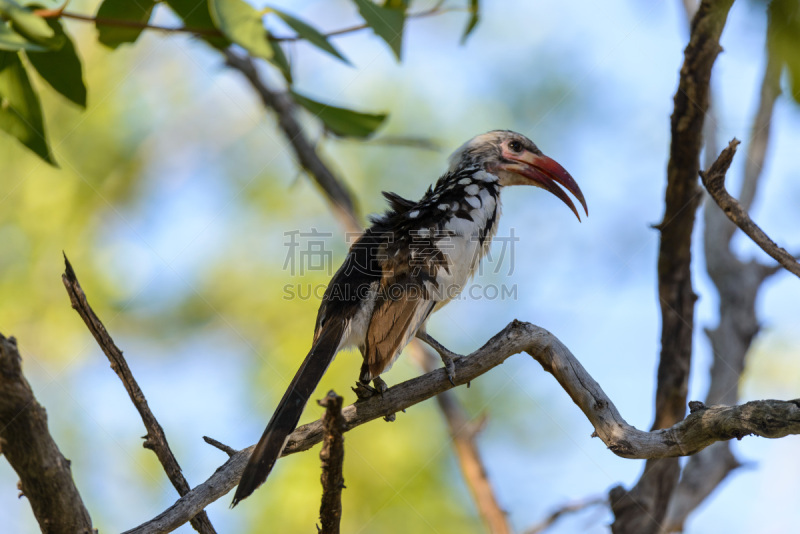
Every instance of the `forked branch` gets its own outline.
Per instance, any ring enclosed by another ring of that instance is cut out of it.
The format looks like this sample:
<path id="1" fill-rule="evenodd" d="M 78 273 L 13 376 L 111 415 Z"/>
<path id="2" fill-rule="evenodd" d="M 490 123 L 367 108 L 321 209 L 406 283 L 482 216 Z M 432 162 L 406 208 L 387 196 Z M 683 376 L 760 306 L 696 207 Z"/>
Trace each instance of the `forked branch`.
<path id="1" fill-rule="evenodd" d="M 800 277 L 800 263 L 784 249 L 780 247 L 756 224 L 752 220 L 746 211 L 738 201 L 729 194 L 725 187 L 725 177 L 727 166 L 719 172 L 715 163 L 710 170 L 701 174 L 702 182 L 712 198 L 730 220 L 735 224 L 763 250 L 778 262 L 788 271 Z M 734 138 L 720 155 L 717 161 L 726 160 L 729 166 L 739 141 Z"/>
<path id="2" fill-rule="evenodd" d="M 143 446 L 153 451 L 162 465 L 169 479 L 180 495 L 184 495 L 189 492 L 190 488 L 173 453 L 170 448 L 163 429 L 151 410 L 121 351 L 117 346 L 100 320 L 91 307 L 68 259 L 64 255 L 65 263 L 65 272 L 62 276 L 62 280 L 69 296 L 72 306 L 80 316 L 109 360 L 111 367 L 119 377 L 141 417 L 147 432 Z M 192 525 L 199 533 L 214 534 L 215 531 L 205 512 L 201 510 L 196 516 L 191 518 Z"/>

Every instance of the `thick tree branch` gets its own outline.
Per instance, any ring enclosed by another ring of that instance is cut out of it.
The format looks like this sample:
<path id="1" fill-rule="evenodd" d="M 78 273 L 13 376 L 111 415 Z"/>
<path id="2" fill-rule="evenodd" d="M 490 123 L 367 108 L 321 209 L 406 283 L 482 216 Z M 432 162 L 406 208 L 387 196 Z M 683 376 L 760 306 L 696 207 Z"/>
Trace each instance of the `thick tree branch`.
<path id="1" fill-rule="evenodd" d="M 656 407 L 653 429 L 667 428 L 684 417 L 691 362 L 695 296 L 691 279 L 691 242 L 696 210 L 701 197 L 697 183 L 704 119 L 709 103 L 709 86 L 712 67 L 721 49 L 719 42 L 733 0 L 703 0 L 692 20 L 690 39 L 680 73 L 679 86 L 674 98 L 674 109 L 671 119 L 671 140 L 663 221 L 658 225 L 661 235 L 658 263 L 658 288 L 662 321 L 661 350 L 657 376 Z M 641 477 L 634 488 L 627 493 L 619 486 L 612 491 L 611 500 L 615 518 L 611 530 L 617 534 L 646 534 L 658 532 L 680 472 L 677 460 L 648 462 Z"/>
<path id="2" fill-rule="evenodd" d="M 147 432 L 143 446 L 153 451 L 162 465 L 169 479 L 180 495 L 184 495 L 190 491 L 190 487 L 183 475 L 180 467 L 168 444 L 164 431 L 152 412 L 120 349 L 116 345 L 103 324 L 92 309 L 68 259 L 64 256 L 66 268 L 62 280 L 69 296 L 72 306 L 80 316 L 109 360 L 111 367 L 119 377 L 141 417 Z M 192 525 L 198 532 L 211 534 L 216 532 L 202 508 L 191 520 Z"/>
<path id="3" fill-rule="evenodd" d="M 7 338 L 0 334 L 0 450 L 20 478 L 21 491 L 28 500 L 42 532 L 53 534 L 88 534 L 93 532 L 91 519 L 72 478 L 70 463 L 62 454 L 49 432 L 45 409 L 38 403 L 28 382 L 22 373 L 21 358 L 14 337 Z"/>
<path id="4" fill-rule="evenodd" d="M 725 190 L 725 173 L 714 172 L 713 168 L 707 172 L 701 174 L 702 180 L 711 197 L 729 219 L 754 241 L 758 246 L 773 258 L 788 271 L 800 277 L 800 263 L 790 254 L 771 240 L 752 220 L 744 208 Z M 734 139 L 719 157 L 723 156 L 732 158 L 739 141 Z"/>
<path id="5" fill-rule="evenodd" d="M 341 494 L 344 487 L 343 467 L 344 453 L 344 419 L 342 415 L 343 397 L 336 395 L 333 390 L 317 404 L 327 409 L 322 420 L 323 432 L 323 443 L 320 453 L 322 468 L 321 482 L 323 489 L 320 510 L 320 534 L 338 534 L 340 530 L 340 524 L 342 513 Z"/>
<path id="6" fill-rule="evenodd" d="M 719 322 L 715 329 L 705 329 L 713 351 L 713 365 L 710 372 L 710 384 L 705 404 L 734 404 L 738 401 L 740 380 L 751 343 L 759 328 L 755 304 L 764 280 L 773 272 L 754 261 L 745 262 L 739 259 L 731 248 L 731 239 L 736 228 L 715 204 L 706 201 L 704 217 L 704 248 L 706 269 L 719 294 Z M 681 532 L 688 517 L 718 486 L 730 473 L 741 465 L 732 453 L 729 442 L 719 442 L 693 456 L 685 466 L 680 480 L 669 506 L 664 528 L 665 532 Z M 768 146 L 773 108 L 780 91 L 779 83 L 780 69 L 779 64 L 767 48 L 767 62 L 762 80 L 758 108 L 753 121 L 741 193 L 744 209 L 749 208 L 756 193 Z M 706 155 L 716 154 L 718 149 L 707 141 Z"/>
<path id="7" fill-rule="evenodd" d="M 548 372 L 553 375 L 594 426 L 595 433 L 613 453 L 625 458 L 637 459 L 678 457 L 693 454 L 718 441 L 753 435 L 774 438 L 800 433 L 800 399 L 789 401 L 768 400 L 751 402 L 738 406 L 705 406 L 700 403 L 693 404 L 693 411 L 686 419 L 668 428 L 648 432 L 634 428 L 623 419 L 613 403 L 567 348 L 547 330 L 531 324 L 514 321 L 475 352 L 456 361 L 456 385 L 473 381 L 514 354 L 527 351 Z M 172 531 L 210 503 L 221 497 L 235 487 L 252 451 L 253 446 L 235 454 L 209 478 L 157 517 L 127 532 L 133 534 Z M 346 431 L 373 420 L 402 411 L 453 387 L 442 367 L 434 371 L 391 387 L 383 396 L 376 396 L 342 409 Z M 315 421 L 299 428 L 291 435 L 283 452 L 283 456 L 308 449 L 323 439 L 322 421 Z"/>
<path id="8" fill-rule="evenodd" d="M 662 349 L 658 375 L 658 387 L 654 428 L 664 428 L 681 419 L 685 412 L 686 386 L 691 355 L 691 346 L 695 295 L 692 289 L 690 273 L 691 255 L 691 235 L 694 227 L 695 213 L 701 197 L 701 191 L 697 184 L 704 118 L 708 107 L 709 83 L 713 64 L 720 50 L 719 40 L 732 0 L 704 0 L 693 20 L 690 41 L 685 51 L 685 59 L 675 100 L 671 124 L 672 139 L 668 166 L 664 216 L 659 228 L 661 235 L 658 265 L 659 293 L 662 315 Z"/>

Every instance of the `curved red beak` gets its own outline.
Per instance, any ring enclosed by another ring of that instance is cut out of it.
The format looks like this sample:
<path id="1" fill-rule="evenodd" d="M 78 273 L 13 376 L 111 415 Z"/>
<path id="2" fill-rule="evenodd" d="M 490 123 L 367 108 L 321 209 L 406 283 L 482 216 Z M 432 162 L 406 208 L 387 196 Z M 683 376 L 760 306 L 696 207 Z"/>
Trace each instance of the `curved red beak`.
<path id="1" fill-rule="evenodd" d="M 569 207 L 580 221 L 579 213 L 571 199 L 558 184 L 571 193 L 580 203 L 588 217 L 588 209 L 583 194 L 578 185 L 568 172 L 556 161 L 542 154 L 535 154 L 529 151 L 525 151 L 520 154 L 505 152 L 504 157 L 514 163 L 503 163 L 499 167 L 531 180 L 524 183 L 545 189 L 559 198 Z"/>

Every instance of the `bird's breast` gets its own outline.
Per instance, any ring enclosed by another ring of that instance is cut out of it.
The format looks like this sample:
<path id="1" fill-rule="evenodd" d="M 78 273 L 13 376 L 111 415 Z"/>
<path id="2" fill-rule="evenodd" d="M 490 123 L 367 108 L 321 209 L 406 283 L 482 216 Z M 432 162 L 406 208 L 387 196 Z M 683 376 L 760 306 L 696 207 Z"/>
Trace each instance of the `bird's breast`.
<path id="1" fill-rule="evenodd" d="M 482 190 L 479 194 L 465 197 L 464 206 L 468 206 L 470 218 L 452 217 L 445 221 L 442 228 L 446 235 L 436 244 L 447 259 L 447 268 L 440 268 L 436 276 L 439 292 L 442 296 L 438 308 L 458 296 L 475 273 L 482 259 L 488 251 L 490 243 L 496 232 L 500 207 L 495 197 Z M 472 198 L 479 202 L 469 202 Z"/>

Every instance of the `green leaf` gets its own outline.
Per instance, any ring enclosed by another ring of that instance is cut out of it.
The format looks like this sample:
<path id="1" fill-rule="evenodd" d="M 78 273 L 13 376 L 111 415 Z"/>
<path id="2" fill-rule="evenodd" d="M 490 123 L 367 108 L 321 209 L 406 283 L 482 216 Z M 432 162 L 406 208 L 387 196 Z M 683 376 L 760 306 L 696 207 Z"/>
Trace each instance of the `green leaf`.
<path id="1" fill-rule="evenodd" d="M 381 7 L 375 4 L 370 0 L 354 0 L 362 17 L 370 28 L 389 45 L 399 61 L 401 57 L 403 30 L 406 16 L 404 7 L 399 8 L 395 7 Z"/>
<path id="2" fill-rule="evenodd" d="M 165 0 L 166 4 L 182 19 L 185 26 L 192 29 L 214 31 L 219 31 L 212 19 L 209 10 L 208 2 L 201 0 Z M 203 39 L 216 48 L 223 49 L 230 45 L 230 41 L 224 37 L 199 34 Z"/>
<path id="3" fill-rule="evenodd" d="M 59 50 L 42 52 L 28 51 L 27 56 L 31 64 L 45 81 L 54 89 L 68 99 L 82 107 L 86 108 L 86 98 L 87 92 L 83 77 L 81 62 L 72 41 L 64 31 L 60 21 L 53 19 L 47 21 L 57 36 L 63 36 L 64 44 Z"/>
<path id="4" fill-rule="evenodd" d="M 56 166 L 48 145 L 45 134 L 41 106 L 37 95 L 32 86 L 18 54 L 13 52 L 0 52 L 0 128 L 15 137 L 24 145 L 50 164 Z"/>
<path id="5" fill-rule="evenodd" d="M 279 44 L 275 43 L 273 46 L 273 57 L 269 61 L 279 69 L 289 84 L 292 84 L 292 77 L 290 65 L 287 58 Z"/>
<path id="6" fill-rule="evenodd" d="M 272 61 L 275 54 L 273 47 L 268 38 L 268 33 L 263 24 L 263 15 L 244 0 L 208 0 L 209 11 L 213 20 L 226 37 L 246 50 L 252 55 Z"/>
<path id="7" fill-rule="evenodd" d="M 51 27 L 47 24 L 46 20 L 36 15 L 29 9 L 23 7 L 13 0 L 0 0 L 0 15 L 9 20 L 14 30 L 27 39 L 41 45 L 50 48 L 56 48 L 61 45 L 61 41 L 54 33 Z"/>
<path id="8" fill-rule="evenodd" d="M 469 36 L 477 25 L 479 21 L 479 0 L 470 0 L 469 4 L 470 18 L 464 33 L 461 39 L 462 46 L 466 41 Z"/>
<path id="9" fill-rule="evenodd" d="M 386 120 L 388 114 L 375 114 L 359 112 L 322 103 L 314 100 L 291 90 L 292 99 L 322 121 L 327 129 L 336 135 L 342 137 L 366 138 L 373 134 L 378 127 Z"/>
<path id="10" fill-rule="evenodd" d="M 330 54 L 348 64 L 349 62 L 328 40 L 326 36 L 313 27 L 301 20 L 289 14 L 274 8 L 270 9 L 298 34 L 298 36 L 307 41 L 311 44 Z"/>
<path id="11" fill-rule="evenodd" d="M 22 36 L 13 30 L 8 23 L 0 22 L 0 50 L 14 51 L 23 50 L 33 50 L 44 51 L 48 49 L 43 46 L 33 43 Z"/>
<path id="12" fill-rule="evenodd" d="M 98 9 L 96 25 L 98 32 L 98 40 L 103 44 L 111 48 L 116 48 L 121 44 L 135 42 L 145 28 L 128 27 L 102 23 L 104 18 L 109 21 L 123 21 L 144 24 L 149 22 L 156 0 L 104 0 Z"/>
<path id="13" fill-rule="evenodd" d="M 800 104 L 800 7 L 796 0 L 774 0 L 769 4 L 768 35 L 768 52 L 778 61 L 780 66 L 785 66 L 787 71 L 791 94 L 789 95 L 796 103 Z"/>

